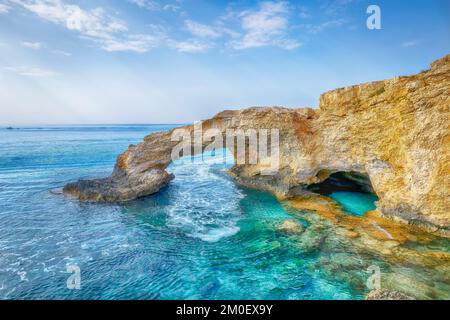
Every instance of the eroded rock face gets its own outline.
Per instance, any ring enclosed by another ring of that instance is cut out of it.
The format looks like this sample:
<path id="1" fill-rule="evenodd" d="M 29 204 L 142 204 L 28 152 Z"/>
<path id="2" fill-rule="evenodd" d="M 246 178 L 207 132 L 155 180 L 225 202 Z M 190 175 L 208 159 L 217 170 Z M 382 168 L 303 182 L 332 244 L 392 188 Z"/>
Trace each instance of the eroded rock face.
<path id="1" fill-rule="evenodd" d="M 272 192 L 282 198 L 296 194 L 307 194 L 305 187 L 322 181 L 334 172 L 351 172 L 360 173 L 369 177 L 374 191 L 380 199 L 376 205 L 383 214 L 435 230 L 450 232 L 450 55 L 433 63 L 430 69 L 416 75 L 397 78 L 333 90 L 322 95 L 320 101 L 320 109 L 290 109 L 278 107 L 251 108 L 237 111 L 224 111 L 203 123 L 203 129 L 218 128 L 223 134 L 228 129 L 278 129 L 280 142 L 280 167 L 276 174 L 271 176 L 261 175 L 261 167 L 257 164 L 236 165 L 230 170 L 237 182 L 246 186 Z M 99 201 L 118 201 L 129 200 L 156 192 L 174 177 L 165 171 L 171 160 L 171 151 L 178 141 L 170 141 L 173 130 L 168 132 L 151 134 L 138 145 L 129 147 L 118 159 L 112 175 L 105 179 L 75 182 L 65 186 L 64 191 L 82 200 Z M 186 126 L 187 131 L 192 132 L 193 126 Z"/>

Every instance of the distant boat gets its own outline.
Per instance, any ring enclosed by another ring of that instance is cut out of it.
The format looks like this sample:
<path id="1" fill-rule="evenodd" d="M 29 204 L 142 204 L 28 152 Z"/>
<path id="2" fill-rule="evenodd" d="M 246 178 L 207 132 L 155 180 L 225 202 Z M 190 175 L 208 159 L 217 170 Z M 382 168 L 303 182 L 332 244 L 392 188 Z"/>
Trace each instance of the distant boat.
<path id="1" fill-rule="evenodd" d="M 11 127 L 7 127 L 6 129 L 9 130 L 13 130 L 15 128 Z"/>

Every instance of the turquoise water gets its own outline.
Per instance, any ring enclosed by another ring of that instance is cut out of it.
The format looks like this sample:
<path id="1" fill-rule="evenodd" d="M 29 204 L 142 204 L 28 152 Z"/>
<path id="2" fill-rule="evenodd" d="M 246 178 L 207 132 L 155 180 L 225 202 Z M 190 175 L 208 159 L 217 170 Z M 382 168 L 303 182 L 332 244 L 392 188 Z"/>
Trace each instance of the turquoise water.
<path id="1" fill-rule="evenodd" d="M 282 206 L 273 195 L 237 187 L 226 173 L 232 162 L 228 154 L 207 155 L 201 165 L 182 158 L 168 169 L 177 176 L 172 183 L 155 195 L 123 204 L 104 204 L 82 203 L 61 195 L 61 188 L 67 183 L 81 178 L 106 176 L 111 172 L 117 156 L 130 144 L 138 143 L 148 133 L 167 129 L 173 126 L 55 126 L 38 128 L 30 127 L 13 130 L 0 129 L 0 299 L 320 299 L 360 299 L 367 293 L 365 269 L 375 262 L 384 267 L 384 262 L 364 252 L 352 251 L 351 243 L 336 237 L 334 227 L 316 219 L 311 213 L 296 211 Z M 293 219 L 307 227 L 302 236 L 282 234 L 276 230 L 287 219 Z M 69 265 L 77 265 L 81 272 L 81 290 L 71 290 L 66 287 Z M 227 156 L 228 163 L 216 160 Z"/>
<path id="2" fill-rule="evenodd" d="M 357 216 L 362 216 L 368 211 L 376 209 L 375 202 L 379 198 L 375 195 L 370 193 L 348 192 L 332 192 L 329 196 L 340 203 L 344 209 L 348 212 Z"/>
<path id="3" fill-rule="evenodd" d="M 287 218 L 292 218 L 272 195 L 237 187 L 226 173 L 232 161 L 215 163 L 217 158 L 207 157 L 204 164 L 193 164 L 187 159 L 181 159 L 169 169 L 177 175 L 172 184 L 156 195 L 124 204 L 98 204 L 82 203 L 63 197 L 61 187 L 66 183 L 82 177 L 96 177 L 110 174 L 117 155 L 130 144 L 139 142 L 148 132 L 166 130 L 171 126 L 72 126 L 62 127 L 23 128 L 19 130 L 0 130 L 0 298 L 39 299 L 231 299 L 262 299 L 341 298 L 346 299 L 358 297 L 346 283 L 334 283 L 308 267 L 316 260 L 301 253 L 294 239 L 278 233 L 275 229 Z M 81 290 L 67 290 L 67 265 L 79 265 L 81 272 Z"/>

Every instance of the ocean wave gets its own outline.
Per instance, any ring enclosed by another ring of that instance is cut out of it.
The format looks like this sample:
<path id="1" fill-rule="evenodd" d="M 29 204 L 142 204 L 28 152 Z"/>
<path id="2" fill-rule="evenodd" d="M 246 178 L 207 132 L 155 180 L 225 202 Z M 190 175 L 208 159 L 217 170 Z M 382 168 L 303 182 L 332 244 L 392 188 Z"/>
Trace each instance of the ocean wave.
<path id="1" fill-rule="evenodd" d="M 171 204 L 165 208 L 168 218 L 167 225 L 183 232 L 188 236 L 200 239 L 207 242 L 215 242 L 240 232 L 237 224 L 241 216 L 239 208 L 239 202 L 244 196 L 242 192 L 225 173 L 224 169 L 229 168 L 232 161 L 231 155 L 224 151 L 218 151 L 214 156 L 210 154 L 198 155 L 192 158 L 182 158 L 178 160 L 168 169 L 176 175 L 172 188 L 176 194 L 171 200 Z M 224 163 L 224 159 L 229 160 Z M 218 185 L 222 187 L 213 187 Z"/>

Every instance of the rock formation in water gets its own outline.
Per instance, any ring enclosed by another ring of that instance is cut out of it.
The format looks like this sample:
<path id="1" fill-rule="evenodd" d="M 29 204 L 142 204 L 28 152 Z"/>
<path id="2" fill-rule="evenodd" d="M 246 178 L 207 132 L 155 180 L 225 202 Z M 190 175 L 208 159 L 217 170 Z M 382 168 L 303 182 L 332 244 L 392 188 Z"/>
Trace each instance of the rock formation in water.
<path id="1" fill-rule="evenodd" d="M 297 235 L 303 233 L 305 229 L 303 225 L 296 221 L 292 219 L 286 219 L 278 228 L 278 232 L 288 235 Z"/>
<path id="2" fill-rule="evenodd" d="M 203 129 L 215 128 L 224 134 L 227 129 L 278 129 L 280 144 L 280 164 L 278 172 L 272 176 L 262 175 L 260 164 L 240 164 L 233 167 L 230 172 L 241 185 L 273 192 L 280 197 L 306 193 L 306 186 L 326 180 L 332 173 L 341 172 L 355 176 L 367 176 L 378 198 L 377 207 L 384 215 L 426 227 L 431 230 L 450 232 L 450 54 L 432 64 L 430 69 L 413 76 L 405 76 L 333 90 L 322 95 L 320 99 L 320 109 L 303 108 L 295 109 L 276 107 L 252 108 L 234 111 L 224 111 L 203 123 Z M 126 201 L 154 193 L 175 178 L 165 170 L 171 162 L 171 151 L 178 141 L 171 141 L 172 131 L 148 135 L 141 144 L 131 146 L 119 156 L 112 175 L 107 178 L 95 180 L 82 180 L 65 186 L 64 192 L 81 200 L 96 201 Z M 193 132 L 194 126 L 185 126 L 186 131 Z"/>
<path id="3" fill-rule="evenodd" d="M 402 293 L 395 291 L 391 291 L 384 289 L 379 289 L 371 291 L 368 295 L 367 294 L 366 300 L 414 300 L 414 298 L 408 296 Z"/>

